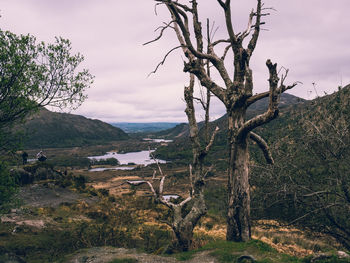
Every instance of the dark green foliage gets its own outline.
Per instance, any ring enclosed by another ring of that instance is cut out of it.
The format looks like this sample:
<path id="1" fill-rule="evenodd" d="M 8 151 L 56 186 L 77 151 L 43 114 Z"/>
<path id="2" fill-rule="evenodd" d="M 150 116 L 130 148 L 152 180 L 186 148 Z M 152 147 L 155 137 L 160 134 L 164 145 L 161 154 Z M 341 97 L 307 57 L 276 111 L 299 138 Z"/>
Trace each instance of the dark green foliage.
<path id="1" fill-rule="evenodd" d="M 16 193 L 17 189 L 17 185 L 15 181 L 15 178 L 11 176 L 9 170 L 7 166 L 4 162 L 0 161 L 0 215 L 2 212 L 6 212 L 9 207 L 13 204 L 14 194 Z"/>
<path id="2" fill-rule="evenodd" d="M 205 200 L 208 210 L 208 215 L 218 215 L 224 217 L 226 216 L 227 204 L 227 191 L 226 187 L 220 186 L 216 186 L 208 185 L 204 193 L 205 195 Z"/>
<path id="3" fill-rule="evenodd" d="M 238 262 L 237 260 L 244 255 L 249 255 L 255 258 L 257 263 L 282 263 L 280 262 L 289 263 L 294 263 L 303 262 L 301 259 L 283 254 L 279 254 L 278 252 L 268 245 L 258 240 L 252 240 L 248 242 L 237 242 L 217 241 L 211 242 L 196 251 L 192 251 L 183 253 L 177 255 L 177 260 L 188 260 L 192 258 L 195 253 L 202 251 L 213 251 L 209 254 L 218 259 L 219 262 Z M 239 262 L 252 262 L 242 260 L 244 261 Z"/>
<path id="4" fill-rule="evenodd" d="M 90 159 L 85 157 L 71 156 L 56 156 L 58 157 L 53 157 L 48 159 L 46 162 L 47 163 L 52 166 L 59 167 L 68 167 L 85 168 L 89 167 L 90 164 L 91 166 L 91 161 Z"/>
<path id="5" fill-rule="evenodd" d="M 72 224 L 61 230 L 47 229 L 39 234 L 28 229 L 24 232 L 12 237 L 10 235 L 6 243 L 2 243 L 0 246 L 0 251 L 15 253 L 17 255 L 25 258 L 29 262 L 52 262 L 60 258 L 65 254 L 71 253 L 80 248 L 108 245 L 115 246 L 124 246 L 133 247 L 134 242 L 131 235 L 108 224 L 89 224 L 84 222 L 80 223 Z"/>
<path id="6" fill-rule="evenodd" d="M 96 160 L 91 160 L 91 163 L 94 165 L 107 165 L 116 166 L 120 164 L 118 160 L 115 158 L 110 158 L 106 159 Z"/>
<path id="7" fill-rule="evenodd" d="M 102 189 L 98 189 L 98 192 L 103 196 L 108 196 L 109 194 L 109 190 L 108 189 L 100 188 Z"/>
<path id="8" fill-rule="evenodd" d="M 263 163 L 253 171 L 251 183 L 256 189 L 253 194 L 254 217 L 259 218 L 271 218 L 293 223 L 317 231 L 333 235 L 345 247 L 350 248 L 349 216 L 350 198 L 350 180 L 348 172 L 350 168 L 350 118 L 350 106 L 349 102 L 350 94 L 349 85 L 337 93 L 313 101 L 286 116 L 281 121 L 288 123 L 283 130 L 277 125 L 279 121 L 272 123 L 270 128 L 281 136 L 281 140 L 273 140 L 273 134 L 267 134 L 271 141 L 275 141 L 273 147 L 276 163 L 274 167 L 263 167 Z"/>
<path id="9" fill-rule="evenodd" d="M 144 226 L 142 230 L 141 237 L 143 239 L 144 245 L 144 250 L 149 253 L 153 253 L 160 249 L 161 248 L 167 245 L 171 239 L 171 234 L 169 231 L 160 229 L 158 227 L 154 226 Z"/>
<path id="10" fill-rule="evenodd" d="M 83 175 L 78 175 L 80 176 L 74 176 L 73 179 L 74 184 L 75 188 L 76 188 L 80 190 L 82 190 L 86 188 L 86 184 L 87 180 Z"/>
<path id="11" fill-rule="evenodd" d="M 36 181 L 51 179 L 62 179 L 62 174 L 56 171 L 50 163 L 44 162 L 37 162 L 29 164 L 28 164 L 24 166 L 21 168 L 13 168 L 11 171 L 11 175 L 15 180 L 17 184 L 22 185 L 30 184 Z"/>

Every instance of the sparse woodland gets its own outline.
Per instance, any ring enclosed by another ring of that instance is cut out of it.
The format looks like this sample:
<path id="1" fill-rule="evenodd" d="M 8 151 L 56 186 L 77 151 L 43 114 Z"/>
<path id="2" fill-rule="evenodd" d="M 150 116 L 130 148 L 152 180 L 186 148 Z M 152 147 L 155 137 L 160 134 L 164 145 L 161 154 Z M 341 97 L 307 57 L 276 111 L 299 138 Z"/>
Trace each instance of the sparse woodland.
<path id="1" fill-rule="evenodd" d="M 154 0 L 156 13 L 165 12 L 170 20 L 159 27 L 146 45 L 163 40 L 165 31 L 171 31 L 176 38 L 152 73 L 161 74 L 158 70 L 169 56 L 184 55 L 183 80 L 186 123 L 167 130 L 129 135 L 117 128 L 98 120 L 92 120 L 70 114 L 54 113 L 42 108 L 47 105 L 59 107 L 78 107 L 86 97 L 86 89 L 92 85 L 93 77 L 88 70 L 77 70 L 84 57 L 71 54 L 71 44 L 67 39 L 57 38 L 54 44 L 37 43 L 33 36 L 18 36 L 10 32 L 0 32 L 0 262 L 179 262 L 322 262 L 350 262 L 350 149 L 350 85 L 342 87 L 332 94 L 309 101 L 284 93 L 299 84 L 294 80 L 289 84 L 287 70 L 266 58 L 266 72 L 268 92 L 254 93 L 253 73 L 250 64 L 266 18 L 272 9 L 259 0 L 247 17 L 247 28 L 238 33 L 233 22 L 231 0 L 213 1 L 222 11 L 225 23 L 222 27 L 226 37 L 216 39 L 211 18 L 202 17 L 200 1 Z M 123 164 L 112 155 L 147 150 L 155 163 L 144 165 L 133 163 Z M 210 116 L 213 96 L 225 106 L 226 114 L 213 122 Z M 36 155 L 42 149 L 48 160 L 36 161 Z M 109 159 L 91 159 L 106 153 L 110 153 Z M 168 139 L 166 142 L 151 142 L 152 138 Z M 200 110 L 204 121 L 196 119 Z M 27 134 L 18 133 L 21 127 Z"/>

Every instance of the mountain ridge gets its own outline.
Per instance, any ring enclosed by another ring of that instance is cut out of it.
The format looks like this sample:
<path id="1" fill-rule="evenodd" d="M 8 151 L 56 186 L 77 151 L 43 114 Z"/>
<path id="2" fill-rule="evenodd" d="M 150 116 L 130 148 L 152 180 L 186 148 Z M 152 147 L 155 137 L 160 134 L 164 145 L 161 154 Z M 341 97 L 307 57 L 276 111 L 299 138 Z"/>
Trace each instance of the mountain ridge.
<path id="1" fill-rule="evenodd" d="M 15 130 L 23 132 L 23 144 L 24 148 L 51 148 L 68 147 L 100 144 L 104 144 L 111 141 L 116 141 L 129 139 L 128 135 L 120 129 L 109 124 L 96 119 L 90 119 L 80 115 L 76 115 L 68 113 L 64 113 L 52 112 L 44 108 L 28 118 L 24 124 L 17 126 Z"/>

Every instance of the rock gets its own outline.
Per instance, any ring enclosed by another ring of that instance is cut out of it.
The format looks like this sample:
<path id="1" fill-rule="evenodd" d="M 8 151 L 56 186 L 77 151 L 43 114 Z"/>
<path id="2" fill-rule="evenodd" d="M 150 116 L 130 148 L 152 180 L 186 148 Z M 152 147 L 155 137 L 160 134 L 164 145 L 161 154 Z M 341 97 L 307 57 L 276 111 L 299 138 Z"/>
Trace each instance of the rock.
<path id="1" fill-rule="evenodd" d="M 244 255 L 240 256 L 237 260 L 237 262 L 256 262 L 256 260 L 253 256 L 249 255 Z"/>
<path id="2" fill-rule="evenodd" d="M 343 251 L 337 251 L 337 254 L 338 258 L 342 258 L 340 259 L 346 258 L 350 258 L 350 255 L 347 253 Z"/>
<path id="3" fill-rule="evenodd" d="M 330 255 L 323 253 L 322 253 L 315 255 L 311 260 L 311 262 L 316 262 L 320 260 L 324 260 L 327 259 L 332 258 L 332 255 Z"/>

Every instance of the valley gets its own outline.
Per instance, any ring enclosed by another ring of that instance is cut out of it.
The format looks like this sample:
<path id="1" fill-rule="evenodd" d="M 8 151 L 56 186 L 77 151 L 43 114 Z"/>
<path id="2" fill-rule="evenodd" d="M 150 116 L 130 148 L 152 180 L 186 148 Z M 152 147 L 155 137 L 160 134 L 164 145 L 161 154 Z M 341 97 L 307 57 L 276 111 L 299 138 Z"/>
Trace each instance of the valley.
<path id="1" fill-rule="evenodd" d="M 191 161 L 191 153 L 186 128 L 182 124 L 171 129 L 148 134 L 154 140 L 138 137 L 110 141 L 106 144 L 93 144 L 62 148 L 58 147 L 44 148 L 27 148 L 28 158 L 32 160 L 41 149 L 46 156 L 47 161 L 21 165 L 21 151 L 17 155 L 17 163 L 12 163 L 22 184 L 18 194 L 19 205 L 1 217 L 0 242 L 0 251 L 17 262 L 24 259 L 28 262 L 71 262 L 85 258 L 93 262 L 111 262 L 112 258 L 139 259 L 144 256 L 130 249 L 136 248 L 148 253 L 162 255 L 172 253 L 171 243 L 172 237 L 171 228 L 165 223 L 171 219 L 171 215 L 166 207 L 156 202 L 149 186 L 144 182 L 148 181 L 159 188 L 161 174 L 156 163 L 128 159 L 125 163 L 121 157 L 119 165 L 106 163 L 93 163 L 91 157 L 100 156 L 99 159 L 122 156 L 129 153 L 147 153 L 150 149 L 155 150 L 154 155 L 167 162 L 160 162 L 161 170 L 166 176 L 164 182 L 164 195 L 180 195 L 179 200 L 172 200 L 179 203 L 188 197 L 190 188 L 189 181 L 189 165 Z M 214 165 L 206 179 L 205 198 L 208 210 L 195 229 L 192 254 L 174 254 L 172 258 L 150 257 L 151 262 L 175 262 L 182 257 L 188 258 L 189 262 L 206 262 L 201 258 L 208 257 L 210 262 L 229 262 L 219 257 L 236 258 L 248 252 L 260 262 L 309 262 L 321 255 L 325 257 L 317 262 L 349 262 L 344 259 L 333 261 L 344 248 L 332 235 L 310 228 L 304 223 L 289 225 L 289 221 L 295 219 L 284 214 L 276 215 L 275 209 L 294 209 L 294 213 L 298 214 L 298 207 L 291 208 L 285 207 L 286 203 L 277 204 L 276 208 L 264 202 L 272 200 L 277 196 L 266 199 L 265 192 L 273 189 L 275 185 L 264 186 L 265 182 L 258 181 L 261 170 L 254 168 L 251 181 L 253 192 L 252 229 L 253 241 L 244 248 L 232 247 L 227 252 L 223 248 L 227 245 L 222 243 L 225 238 L 226 182 L 225 146 L 224 137 L 219 133 L 214 145 L 214 151 L 208 156 L 207 167 Z M 297 99 L 287 100 L 281 110 L 281 117 L 271 124 L 275 133 L 268 141 L 279 143 L 299 132 L 291 132 L 298 126 L 291 121 L 299 118 L 297 114 L 290 115 L 291 112 L 302 112 L 305 116 L 309 107 L 319 107 L 323 103 L 335 102 L 333 97 L 323 98 L 313 102 L 303 102 Z M 258 165 L 260 157 L 252 144 L 252 162 Z M 220 125 L 220 130 L 225 130 L 225 116 L 210 125 Z M 129 250 L 112 250 L 107 247 L 96 250 L 96 246 L 112 246 L 129 248 Z M 258 107 L 250 110 L 252 115 L 258 114 L 262 110 Z M 281 121 L 289 130 L 277 131 Z M 52 243 L 54 235 L 66 243 Z M 344 98 L 350 91 L 346 88 L 341 93 Z M 29 184 L 25 180 L 25 176 L 33 176 Z M 46 254 L 48 243 L 52 254 Z M 93 261 L 97 257 L 106 259 L 103 261 Z M 27 242 L 28 238 L 34 240 L 34 245 Z M 270 136 L 261 129 L 262 134 Z M 114 169 L 124 167 L 128 169 Z"/>

